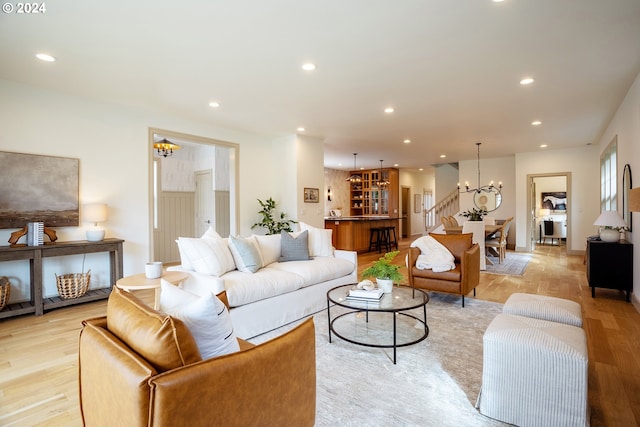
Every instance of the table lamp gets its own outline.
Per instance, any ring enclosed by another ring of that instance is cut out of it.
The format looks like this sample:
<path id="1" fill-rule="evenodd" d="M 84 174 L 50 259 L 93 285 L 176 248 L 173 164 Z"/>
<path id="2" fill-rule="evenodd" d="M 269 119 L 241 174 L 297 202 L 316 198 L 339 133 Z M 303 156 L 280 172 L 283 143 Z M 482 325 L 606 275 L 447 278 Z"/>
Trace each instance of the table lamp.
<path id="1" fill-rule="evenodd" d="M 627 225 L 625 222 L 616 211 L 603 211 L 594 223 L 594 225 L 601 227 L 599 234 L 601 240 L 607 242 L 617 242 L 620 238 L 620 232 L 618 228 L 626 227 Z"/>
<path id="2" fill-rule="evenodd" d="M 85 204 L 83 207 L 83 219 L 87 222 L 93 222 L 93 227 L 86 230 L 86 239 L 93 242 L 102 241 L 105 235 L 105 230 L 97 225 L 100 222 L 105 222 L 107 219 L 107 204 L 94 203 L 92 204 Z"/>
<path id="3" fill-rule="evenodd" d="M 539 209 L 539 217 L 543 217 L 542 218 L 549 216 L 551 211 L 547 208 L 543 208 Z"/>

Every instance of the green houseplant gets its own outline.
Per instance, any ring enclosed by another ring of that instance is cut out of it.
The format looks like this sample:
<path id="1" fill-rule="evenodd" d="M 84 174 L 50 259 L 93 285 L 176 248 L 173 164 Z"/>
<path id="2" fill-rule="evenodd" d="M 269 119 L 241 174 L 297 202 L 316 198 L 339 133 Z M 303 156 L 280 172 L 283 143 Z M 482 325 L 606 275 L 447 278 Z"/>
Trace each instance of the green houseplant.
<path id="1" fill-rule="evenodd" d="M 261 227 L 267 230 L 267 235 L 279 234 L 282 231 L 292 232 L 291 224 L 298 222 L 291 219 L 286 219 L 286 214 L 283 212 L 280 213 L 279 219 L 275 219 L 275 213 L 276 203 L 271 197 L 264 201 L 257 199 L 262 209 L 258 212 L 262 217 L 261 221 L 252 225 L 251 229 L 257 227 Z"/>
<path id="2" fill-rule="evenodd" d="M 466 218 L 470 221 L 482 221 L 484 216 L 489 212 L 485 211 L 487 210 L 481 209 L 472 208 L 472 209 L 462 212 L 460 215 Z"/>
<path id="3" fill-rule="evenodd" d="M 404 280 L 404 276 L 398 270 L 403 266 L 390 263 L 399 253 L 399 251 L 393 251 L 387 253 L 372 265 L 364 270 L 362 273 L 362 278 L 375 277 L 379 287 L 386 292 L 391 292 L 392 288 L 394 282 L 398 282 Z"/>

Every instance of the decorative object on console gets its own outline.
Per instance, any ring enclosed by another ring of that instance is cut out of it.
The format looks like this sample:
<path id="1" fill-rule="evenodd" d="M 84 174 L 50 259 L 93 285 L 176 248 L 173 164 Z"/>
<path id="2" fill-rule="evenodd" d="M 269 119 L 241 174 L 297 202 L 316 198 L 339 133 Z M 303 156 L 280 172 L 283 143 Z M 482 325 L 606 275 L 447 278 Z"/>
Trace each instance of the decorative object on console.
<path id="1" fill-rule="evenodd" d="M 83 204 L 83 220 L 87 222 L 93 222 L 93 228 L 87 229 L 86 232 L 86 237 L 87 241 L 96 242 L 104 240 L 105 230 L 97 225 L 100 222 L 105 222 L 107 219 L 107 205 L 99 203 Z"/>
<path id="2" fill-rule="evenodd" d="M 489 211 L 495 210 L 500 206 L 502 199 L 501 192 L 502 186 L 502 182 L 499 182 L 497 188 L 492 181 L 488 185 L 480 186 L 480 148 L 481 142 L 476 142 L 477 150 L 477 188 L 470 188 L 469 181 L 465 182 L 465 190 L 461 190 L 459 182 L 457 186 L 460 192 L 473 193 L 474 203 L 477 207 Z M 491 195 L 491 199 L 487 197 Z"/>
<path id="3" fill-rule="evenodd" d="M 286 214 L 283 212 L 280 213 L 280 219 L 276 220 L 274 217 L 274 211 L 276 207 L 276 202 L 271 197 L 263 202 L 261 199 L 257 199 L 262 208 L 258 213 L 262 216 L 262 220 L 258 223 L 253 224 L 250 228 L 261 227 L 267 230 L 267 235 L 280 234 L 281 231 L 293 232 L 291 225 L 298 222 L 294 220 L 286 219 Z"/>
<path id="4" fill-rule="evenodd" d="M 156 154 L 165 158 L 173 155 L 174 150 L 177 150 L 181 148 L 179 145 L 173 143 L 165 138 L 161 140 L 153 143 L 153 148 L 156 150 Z"/>
<path id="5" fill-rule="evenodd" d="M 605 242 L 616 242 L 620 240 L 620 232 L 627 229 L 626 224 L 617 211 L 603 211 L 594 223 L 594 225 L 601 227 L 599 234 L 601 240 Z"/>
<path id="6" fill-rule="evenodd" d="M 39 246 L 44 244 L 44 223 L 40 222 L 31 222 L 27 224 L 27 246 Z"/>
<path id="7" fill-rule="evenodd" d="M 21 229 L 12 233 L 11 233 L 10 237 L 8 241 L 10 243 L 10 247 L 24 246 L 26 244 L 18 244 L 19 239 L 24 236 L 28 235 L 28 226 L 26 226 Z M 42 232 L 49 237 L 51 243 L 53 243 L 57 240 L 57 236 L 55 230 L 44 227 Z M 46 242 L 43 243 L 46 244 Z"/>
<path id="8" fill-rule="evenodd" d="M 364 270 L 362 273 L 362 278 L 375 277 L 378 285 L 385 293 L 389 293 L 392 291 L 393 283 L 404 280 L 404 276 L 399 271 L 402 265 L 396 265 L 391 263 L 394 258 L 399 254 L 399 251 L 393 251 L 387 253 L 372 265 Z"/>

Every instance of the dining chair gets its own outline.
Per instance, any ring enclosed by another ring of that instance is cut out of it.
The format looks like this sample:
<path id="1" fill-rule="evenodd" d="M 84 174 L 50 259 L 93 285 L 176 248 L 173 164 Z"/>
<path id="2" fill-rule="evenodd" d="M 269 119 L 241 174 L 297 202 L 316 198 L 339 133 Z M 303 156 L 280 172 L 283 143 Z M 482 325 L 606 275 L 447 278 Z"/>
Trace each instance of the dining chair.
<path id="1" fill-rule="evenodd" d="M 445 229 L 450 227 L 451 226 L 450 223 L 449 218 L 446 216 L 442 216 L 440 219 L 442 224 Z"/>
<path id="2" fill-rule="evenodd" d="M 454 216 L 450 216 L 448 217 L 450 222 L 451 226 L 455 227 L 460 226 L 460 225 Z"/>
<path id="3" fill-rule="evenodd" d="M 507 239 L 509 230 L 513 217 L 506 219 L 502 226 L 497 234 L 496 232 L 497 237 L 485 241 L 486 248 L 494 248 L 498 251 L 499 263 L 502 263 L 506 257 L 506 253 Z"/>

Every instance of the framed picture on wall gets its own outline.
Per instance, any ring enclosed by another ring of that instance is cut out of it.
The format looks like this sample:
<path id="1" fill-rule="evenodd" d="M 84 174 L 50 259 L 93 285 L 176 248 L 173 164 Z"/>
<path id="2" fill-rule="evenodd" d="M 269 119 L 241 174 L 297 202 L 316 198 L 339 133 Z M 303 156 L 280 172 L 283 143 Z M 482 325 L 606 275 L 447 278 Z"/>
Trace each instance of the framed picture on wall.
<path id="1" fill-rule="evenodd" d="M 304 202 L 307 203 L 319 203 L 319 189 L 317 188 L 304 188 Z"/>
<path id="2" fill-rule="evenodd" d="M 567 208 L 567 199 L 566 192 L 541 192 L 541 209 L 548 209 L 553 212 L 566 212 Z"/>

